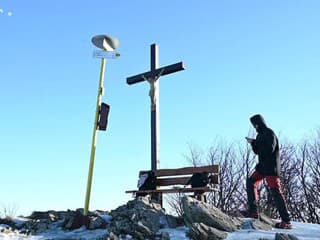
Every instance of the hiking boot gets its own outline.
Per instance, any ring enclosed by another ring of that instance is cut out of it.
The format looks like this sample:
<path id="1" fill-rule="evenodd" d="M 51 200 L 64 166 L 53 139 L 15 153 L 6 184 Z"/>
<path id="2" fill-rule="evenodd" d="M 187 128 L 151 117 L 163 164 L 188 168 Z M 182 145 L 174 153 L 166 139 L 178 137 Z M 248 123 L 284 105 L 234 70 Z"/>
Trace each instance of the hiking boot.
<path id="1" fill-rule="evenodd" d="M 275 228 L 286 229 L 292 229 L 292 224 L 290 222 L 286 222 L 282 221 L 280 222 L 279 222 L 275 224 Z"/>

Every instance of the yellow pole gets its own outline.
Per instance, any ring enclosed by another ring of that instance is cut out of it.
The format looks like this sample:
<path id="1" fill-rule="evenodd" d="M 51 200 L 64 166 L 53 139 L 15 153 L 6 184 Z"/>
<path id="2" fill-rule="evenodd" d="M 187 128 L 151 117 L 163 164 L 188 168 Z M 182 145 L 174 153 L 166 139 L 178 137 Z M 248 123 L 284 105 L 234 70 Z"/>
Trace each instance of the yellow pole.
<path id="1" fill-rule="evenodd" d="M 96 107 L 95 119 L 94 124 L 92 141 L 91 152 L 89 168 L 87 184 L 86 197 L 85 201 L 84 214 L 86 217 L 88 214 L 89 205 L 90 199 L 93 172 L 95 155 L 97 138 L 98 127 L 99 113 L 101 105 L 101 100 L 103 93 L 104 72 L 105 72 L 106 59 L 102 57 L 100 73 L 100 78 L 98 92 Z"/>

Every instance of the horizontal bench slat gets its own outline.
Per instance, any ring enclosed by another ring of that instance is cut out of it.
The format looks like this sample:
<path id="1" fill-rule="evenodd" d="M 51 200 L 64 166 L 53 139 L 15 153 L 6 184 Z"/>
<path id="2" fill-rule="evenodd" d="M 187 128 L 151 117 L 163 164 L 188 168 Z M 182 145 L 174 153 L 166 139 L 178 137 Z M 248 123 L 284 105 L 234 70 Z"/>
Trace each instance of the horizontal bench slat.
<path id="1" fill-rule="evenodd" d="M 142 191 L 135 190 L 131 190 L 124 192 L 127 193 L 171 193 L 188 192 L 194 192 L 198 191 L 211 192 L 216 190 L 208 187 L 203 187 L 201 188 L 178 188 L 168 189 L 150 190 L 140 190 Z"/>
<path id="2" fill-rule="evenodd" d="M 211 165 L 207 166 L 191 167 L 180 168 L 176 169 L 160 169 L 155 171 L 155 176 L 159 177 L 164 176 L 186 175 L 189 175 L 195 173 L 207 172 L 210 173 L 219 173 L 219 165 Z M 140 171 L 140 175 L 144 173 L 149 172 L 147 171 Z"/>
<path id="3" fill-rule="evenodd" d="M 180 177 L 178 178 L 158 178 L 157 181 L 157 186 L 162 186 L 179 185 L 187 185 L 190 179 L 190 177 Z"/>
<path id="4" fill-rule="evenodd" d="M 162 186 L 179 185 L 188 185 L 191 183 L 188 183 L 191 177 L 173 177 L 169 178 L 158 178 L 157 181 L 157 186 Z M 218 175 L 215 175 L 211 176 L 211 184 L 219 184 L 219 177 Z"/>

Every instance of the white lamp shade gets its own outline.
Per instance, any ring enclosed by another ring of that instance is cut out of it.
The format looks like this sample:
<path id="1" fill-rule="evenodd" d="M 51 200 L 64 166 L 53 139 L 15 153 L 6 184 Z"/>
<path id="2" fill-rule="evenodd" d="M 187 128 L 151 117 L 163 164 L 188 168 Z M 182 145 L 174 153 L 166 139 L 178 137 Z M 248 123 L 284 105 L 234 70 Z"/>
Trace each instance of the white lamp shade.
<path id="1" fill-rule="evenodd" d="M 97 47 L 106 51 L 113 51 L 117 48 L 119 47 L 120 43 L 118 39 L 114 37 L 107 35 L 96 35 L 98 36 L 94 36 L 91 40 L 93 44 Z"/>

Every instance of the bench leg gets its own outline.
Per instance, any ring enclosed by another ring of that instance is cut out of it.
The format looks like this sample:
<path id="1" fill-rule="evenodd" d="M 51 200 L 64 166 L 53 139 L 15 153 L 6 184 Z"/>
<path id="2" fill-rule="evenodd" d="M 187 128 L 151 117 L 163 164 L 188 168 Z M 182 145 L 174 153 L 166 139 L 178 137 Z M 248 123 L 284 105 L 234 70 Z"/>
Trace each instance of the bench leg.
<path id="1" fill-rule="evenodd" d="M 205 194 L 203 193 L 194 193 L 194 198 L 195 198 L 199 201 L 205 202 L 206 203 L 207 202 L 207 198 Z"/>
<path id="2" fill-rule="evenodd" d="M 206 194 L 203 194 L 203 202 L 207 203 L 207 198 Z"/>
<path id="3" fill-rule="evenodd" d="M 152 193 L 151 196 L 151 200 L 158 202 L 161 206 L 162 208 L 163 206 L 163 198 L 162 193 Z"/>

